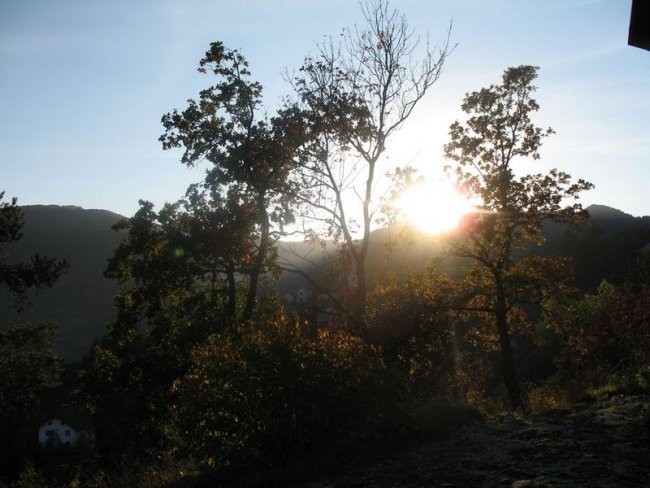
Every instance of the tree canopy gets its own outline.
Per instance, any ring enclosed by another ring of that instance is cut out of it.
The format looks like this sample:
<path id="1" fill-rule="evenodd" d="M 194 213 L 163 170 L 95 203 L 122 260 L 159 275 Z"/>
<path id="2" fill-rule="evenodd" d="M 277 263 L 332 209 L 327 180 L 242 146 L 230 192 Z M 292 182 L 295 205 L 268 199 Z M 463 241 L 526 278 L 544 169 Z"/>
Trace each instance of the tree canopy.
<path id="1" fill-rule="evenodd" d="M 232 210 L 237 205 L 251 209 L 249 216 L 256 245 L 250 264 L 244 272 L 248 277 L 248 288 L 242 316 L 245 320 L 252 318 L 257 295 L 260 276 L 264 271 L 272 242 L 281 234 L 285 226 L 293 221 L 288 176 L 294 165 L 296 151 L 306 137 L 303 125 L 293 110 L 285 110 L 272 117 L 261 115 L 262 85 L 252 80 L 247 61 L 238 51 L 225 48 L 221 42 L 214 42 L 200 62 L 199 73 L 211 72 L 218 79 L 214 85 L 199 92 L 199 101 L 189 100 L 187 108 L 181 112 L 176 110 L 163 116 L 162 121 L 166 131 L 160 138 L 164 149 L 183 148 L 182 164 L 193 166 L 204 160 L 211 164 L 206 173 L 205 185 L 214 198 L 226 197 Z"/>
<path id="2" fill-rule="evenodd" d="M 27 426 L 39 403 L 39 395 L 60 377 L 59 361 L 52 349 L 52 339 L 55 327 L 50 323 L 32 325 L 27 323 L 15 324 L 0 323 L 0 375 L 2 379 L 0 386 L 0 454 L 0 476 L 19 471 L 26 449 L 19 432 Z M 0 284 L 5 286 L 15 298 L 17 308 L 26 306 L 26 294 L 29 290 L 52 285 L 69 264 L 65 262 L 34 255 L 24 262 L 12 263 L 9 255 L 1 255 L 0 260 Z M 15 242 L 21 238 L 21 230 L 24 224 L 22 212 L 15 197 L 10 203 L 1 202 L 5 192 L 0 192 L 0 244 Z"/>
<path id="3" fill-rule="evenodd" d="M 471 260 L 477 265 L 468 275 L 468 306 L 493 321 L 498 333 L 503 362 L 503 374 L 513 408 L 524 406 L 515 370 L 511 342 L 512 327 L 522 315 L 520 305 L 525 304 L 541 305 L 549 293 L 558 291 L 558 287 L 571 276 L 564 261 L 552 258 L 521 258 L 521 253 L 527 246 L 543 243 L 543 223 L 549 221 L 574 223 L 587 216 L 578 201 L 580 193 L 594 186 L 581 178 L 574 182 L 569 174 L 553 169 L 545 173 L 523 173 L 516 165 L 527 160 L 537 160 L 543 140 L 553 133 L 552 129 L 543 129 L 534 125 L 530 116 L 540 108 L 533 96 L 538 68 L 533 66 L 519 66 L 504 70 L 501 83 L 466 95 L 461 106 L 467 117 L 464 122 L 454 122 L 450 128 L 450 140 L 445 146 L 445 155 L 451 162 L 447 170 L 455 176 L 458 186 L 468 197 L 477 201 L 477 211 L 466 218 L 466 235 L 451 242 L 451 253 Z"/>
<path id="4" fill-rule="evenodd" d="M 360 4 L 365 24 L 345 29 L 338 44 L 330 38 L 320 45 L 317 54 L 306 58 L 297 77 L 291 80 L 297 94 L 297 104 L 312 135 L 308 145 L 301 150 L 299 162 L 292 178 L 298 183 L 298 212 L 304 220 L 305 232 L 312 238 L 327 237 L 341 245 L 336 260 L 343 260 L 350 275 L 346 279 L 352 286 L 351 301 L 345 311 L 350 321 L 358 326 L 363 323 L 366 305 L 367 284 L 366 263 L 370 241 L 371 225 L 381 207 L 377 192 L 377 177 L 388 169 L 380 165 L 392 135 L 404 126 L 413 111 L 439 78 L 445 63 L 453 48 L 450 44 L 449 33 L 437 50 L 431 49 L 428 40 L 421 42 L 403 16 L 386 1 L 378 0 Z"/>
<path id="5" fill-rule="evenodd" d="M 27 261 L 19 263 L 8 262 L 9 255 L 0 255 L 0 284 L 5 286 L 14 296 L 18 307 L 25 305 L 25 293 L 29 290 L 45 286 L 50 287 L 60 276 L 63 271 L 68 267 L 68 263 L 34 254 Z M 0 192 L 0 245 L 17 241 L 21 236 L 21 230 L 24 224 L 23 215 L 17 203 L 17 199 L 13 198 L 10 202 L 3 202 L 4 192 Z"/>

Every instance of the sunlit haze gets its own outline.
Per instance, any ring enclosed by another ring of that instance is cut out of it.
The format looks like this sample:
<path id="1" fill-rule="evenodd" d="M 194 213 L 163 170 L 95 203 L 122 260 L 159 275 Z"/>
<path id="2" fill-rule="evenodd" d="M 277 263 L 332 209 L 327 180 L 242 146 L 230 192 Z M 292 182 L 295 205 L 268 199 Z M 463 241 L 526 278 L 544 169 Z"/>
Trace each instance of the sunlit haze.
<path id="1" fill-rule="evenodd" d="M 472 210 L 472 205 L 449 183 L 442 180 L 435 180 L 429 183 L 424 182 L 408 189 L 398 198 L 396 206 L 401 215 L 418 230 L 427 234 L 437 234 L 452 230 L 459 224 L 462 217 Z"/>

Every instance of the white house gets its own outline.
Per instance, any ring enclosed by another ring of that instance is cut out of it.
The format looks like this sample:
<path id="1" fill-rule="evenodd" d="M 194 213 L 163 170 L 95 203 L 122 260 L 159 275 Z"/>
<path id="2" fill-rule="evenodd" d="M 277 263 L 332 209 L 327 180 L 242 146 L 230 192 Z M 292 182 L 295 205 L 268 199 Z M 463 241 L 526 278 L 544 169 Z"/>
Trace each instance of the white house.
<path id="1" fill-rule="evenodd" d="M 93 430 L 89 428 L 85 428 L 80 425 L 74 426 L 62 419 L 53 417 L 41 424 L 38 430 L 38 441 L 40 446 L 75 446 L 79 445 L 94 446 L 95 435 Z"/>

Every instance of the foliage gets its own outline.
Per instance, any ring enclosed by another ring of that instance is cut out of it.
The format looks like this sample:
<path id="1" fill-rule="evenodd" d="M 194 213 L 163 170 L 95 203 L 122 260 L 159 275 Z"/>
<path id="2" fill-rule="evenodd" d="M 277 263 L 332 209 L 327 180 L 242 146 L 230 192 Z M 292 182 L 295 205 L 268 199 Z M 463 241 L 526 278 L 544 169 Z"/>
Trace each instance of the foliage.
<path id="1" fill-rule="evenodd" d="M 29 436 L 24 432 L 39 403 L 39 395 L 59 377 L 59 361 L 52 350 L 53 324 L 32 325 L 28 324 L 0 324 L 3 328 L 0 332 L 0 375 L 2 379 L 0 386 L 0 474 L 12 474 L 19 470 L 22 459 L 30 447 Z M 51 286 L 67 266 L 66 262 L 41 257 L 37 255 L 31 257 L 28 262 L 14 264 L 0 263 L 0 284 L 4 285 L 19 299 L 23 299 L 19 306 L 24 305 L 24 300 L 27 290 L 44 286 Z M 23 225 L 22 213 L 14 198 L 11 203 L 0 202 L 0 243 L 9 243 L 21 239 L 20 231 Z M 0 192 L 0 201 L 5 193 Z M 2 262 L 8 257 L 2 255 Z"/>
<path id="2" fill-rule="evenodd" d="M 0 373 L 3 379 L 0 385 L 0 416 L 5 419 L 18 415 L 30 415 L 37 403 L 39 392 L 48 386 L 58 378 L 59 372 L 59 363 L 51 348 L 51 340 L 54 333 L 54 326 L 50 324 L 33 325 L 27 324 L 9 326 L 0 332 Z"/>
<path id="3" fill-rule="evenodd" d="M 565 409 L 569 407 L 574 399 L 573 392 L 568 391 L 566 387 L 551 379 L 543 384 L 532 387 L 528 393 L 528 406 L 532 414 L 537 414 L 552 411 L 556 411 Z"/>
<path id="4" fill-rule="evenodd" d="M 175 110 L 161 118 L 166 131 L 160 138 L 164 149 L 184 148 L 182 163 L 192 166 L 206 159 L 211 165 L 203 182 L 189 187 L 184 199 L 155 213 L 152 202 L 140 202 L 140 209 L 133 217 L 118 224 L 115 228 L 129 231 L 127 239 L 119 246 L 105 274 L 122 284 L 116 299 L 118 318 L 110 327 L 108 342 L 93 351 L 82 372 L 82 399 L 96 415 L 107 456 L 129 449 L 139 451 L 164 442 L 165 434 L 162 429 L 169 401 L 171 384 L 186 373 L 193 349 L 213 333 L 232 333 L 238 323 L 252 318 L 258 295 L 258 285 L 274 256 L 271 246 L 285 224 L 292 221 L 286 183 L 296 146 L 302 142 L 302 131 L 289 110 L 271 119 L 256 120 L 261 102 L 261 84 L 251 80 L 246 60 L 236 51 L 227 49 L 219 42 L 212 44 L 200 63 L 199 72 L 211 71 L 218 79 L 215 85 L 200 92 L 198 102 L 190 99 L 183 113 Z"/>
<path id="5" fill-rule="evenodd" d="M 196 188 L 192 188 L 186 199 L 166 206 L 156 214 L 150 202 L 141 202 L 141 208 L 132 218 L 118 223 L 115 228 L 128 230 L 127 236 L 110 260 L 106 275 L 119 281 L 121 288 L 115 300 L 118 314 L 116 321 L 110 325 L 107 340 L 91 352 L 80 373 L 82 404 L 95 415 L 98 432 L 98 446 L 108 458 L 128 449 L 141 448 L 158 443 L 162 435 L 159 425 L 164 416 L 171 382 L 185 372 L 192 348 L 216 330 L 224 330 L 234 325 L 240 300 L 234 274 L 248 263 L 251 248 L 248 217 L 239 213 L 243 208 L 215 195 L 210 200 Z M 220 238 L 222 231 L 228 237 Z"/>
<path id="6" fill-rule="evenodd" d="M 357 327 L 363 323 L 367 291 L 366 260 L 369 247 L 371 223 L 380 206 L 376 193 L 376 176 L 381 170 L 381 161 L 392 135 L 403 126 L 416 106 L 439 78 L 443 66 L 452 49 L 449 44 L 449 36 L 436 53 L 430 51 L 428 43 L 420 51 L 419 39 L 415 37 L 405 18 L 391 8 L 388 1 L 378 0 L 361 3 L 365 26 L 344 30 L 339 46 L 330 39 L 321 45 L 317 54 L 306 58 L 298 76 L 292 80 L 304 122 L 313 135 L 308 144 L 301 149 L 299 163 L 293 175 L 298 191 L 296 195 L 308 237 L 318 239 L 325 237 L 340 244 L 340 252 L 336 257 L 353 277 L 350 281 L 353 288 L 351 303 L 340 305 Z"/>
<path id="7" fill-rule="evenodd" d="M 409 388 L 409 397 L 416 405 L 416 416 L 431 409 L 436 410 L 446 404 L 468 404 L 484 407 L 498 403 L 500 393 L 496 376 L 499 371 L 496 359 L 498 337 L 488 315 L 479 313 L 478 300 L 469 300 L 468 280 L 455 280 L 439 272 L 435 266 L 429 266 L 425 271 L 412 274 L 400 281 L 393 277 L 383 284 L 374 288 L 369 298 L 369 325 L 366 334 L 370 341 L 381 346 L 388 365 L 400 372 Z"/>
<path id="8" fill-rule="evenodd" d="M 530 115 L 540 108 L 532 96 L 536 88 L 533 83 L 537 76 L 537 67 L 521 66 L 505 70 L 501 85 L 494 85 L 466 95 L 460 108 L 469 116 L 465 123 L 455 122 L 450 126 L 450 142 L 445 145 L 445 156 L 453 162 L 447 169 L 456 176 L 459 187 L 471 198 L 481 202 L 477 212 L 467 218 L 465 234 L 451 243 L 452 254 L 472 260 L 475 264 L 468 276 L 468 302 L 466 307 L 492 323 L 497 332 L 502 356 L 503 376 L 513 408 L 524 407 L 515 367 L 511 338 L 515 322 L 525 322 L 525 310 L 518 305 L 525 303 L 540 306 L 566 274 L 566 262 L 551 257 L 519 259 L 517 255 L 531 245 L 543 243 L 542 224 L 547 221 L 574 223 L 583 217 L 582 207 L 576 201 L 580 192 L 593 187 L 583 179 L 573 183 L 569 174 L 553 169 L 545 174 L 527 174 L 517 177 L 515 163 L 524 158 L 539 159 L 539 150 L 544 138 L 552 133 L 551 129 L 541 129 L 532 123 Z M 575 202 L 565 206 L 565 199 Z"/>
<path id="9" fill-rule="evenodd" d="M 119 302 L 121 312 L 117 322 L 149 322 L 150 330 L 166 317 L 217 324 L 233 324 L 238 318 L 236 273 L 241 273 L 250 263 L 254 245 L 250 215 L 255 209 L 240 205 L 229 196 L 224 198 L 217 194 L 207 195 L 196 186 L 192 186 L 185 200 L 172 204 L 168 204 L 158 213 L 153 212 L 153 203 L 140 202 L 141 208 L 133 217 L 116 225 L 116 230 L 128 229 L 127 239 L 116 249 L 114 257 L 110 259 L 106 275 L 117 280 L 122 286 Z"/>
<path id="10" fill-rule="evenodd" d="M 647 395 L 650 391 L 650 367 L 646 366 L 636 371 L 628 371 L 625 373 L 611 375 L 603 384 L 582 391 L 581 399 L 589 401 L 600 400 L 616 395 Z"/>
<path id="11" fill-rule="evenodd" d="M 0 406 L 0 477 L 6 475 L 13 476 L 19 473 L 22 465 L 27 459 L 33 448 L 34 440 L 34 418 L 38 411 L 42 393 L 60 378 L 60 362 L 52 350 L 51 342 L 55 327 L 51 324 L 32 325 L 28 324 L 9 325 L 0 332 Z"/>
<path id="12" fill-rule="evenodd" d="M 14 296 L 19 307 L 25 306 L 25 294 L 28 290 L 44 286 L 51 287 L 68 265 L 66 261 L 60 261 L 40 256 L 36 254 L 27 261 L 20 263 L 6 263 L 8 256 L 0 255 L 0 284 L 4 285 Z M 0 192 L 0 245 L 17 241 L 21 236 L 20 231 L 24 224 L 22 212 L 17 205 L 17 199 L 13 198 L 10 203 L 2 202 L 4 192 Z"/>
<path id="13" fill-rule="evenodd" d="M 368 328 L 366 334 L 370 341 L 381 346 L 388 364 L 402 373 L 409 387 L 409 395 L 416 402 L 431 402 L 456 401 L 458 392 L 456 390 L 461 380 L 455 365 L 455 335 L 454 320 L 450 305 L 454 295 L 454 283 L 446 276 L 436 276 L 433 269 L 429 269 L 424 272 L 411 274 L 403 283 L 392 277 L 384 284 L 375 287 L 369 297 Z"/>
<path id="14" fill-rule="evenodd" d="M 608 383 L 616 383 L 618 389 L 626 389 L 621 384 L 633 384 L 636 378 L 650 363 L 650 291 L 647 284 L 634 286 L 626 285 L 616 287 L 604 281 L 599 287 L 596 294 L 586 295 L 580 300 L 562 310 L 557 325 L 557 332 L 564 343 L 560 363 L 559 377 L 570 388 L 582 390 L 591 387 L 599 387 Z M 641 374 L 639 384 L 643 383 Z"/>
<path id="15" fill-rule="evenodd" d="M 19 477 L 15 484 L 16 488 L 40 488 L 48 485 L 47 481 L 42 474 L 37 471 L 33 465 L 29 465 L 21 472 Z"/>
<path id="16" fill-rule="evenodd" d="M 381 435 L 394 430 L 401 414 L 402 386 L 393 380 L 382 360 L 378 350 L 342 330 L 320 331 L 314 337 L 305 326 L 281 316 L 274 320 L 259 324 L 255 329 L 244 330 L 239 337 L 215 336 L 194 351 L 192 362 L 187 374 L 174 383 L 174 397 L 172 408 L 175 429 L 173 434 L 181 452 L 220 472 L 239 471 L 253 465 L 259 467 L 277 467 L 315 453 L 326 454 L 337 448 L 371 442 Z"/>
<path id="17" fill-rule="evenodd" d="M 271 118 L 256 119 L 261 108 L 262 86 L 251 79 L 247 61 L 238 51 L 226 49 L 221 42 L 213 42 L 200 63 L 199 72 L 204 73 L 211 71 L 217 78 L 216 84 L 199 92 L 199 101 L 189 100 L 187 108 L 181 112 L 176 110 L 163 116 L 162 121 L 166 131 L 160 138 L 164 149 L 184 148 L 182 163 L 192 167 L 203 160 L 210 162 L 204 185 L 214 199 L 219 195 L 228 195 L 227 200 L 230 207 L 241 215 L 245 214 L 249 217 L 251 235 L 248 241 L 256 244 L 250 263 L 245 269 L 249 281 L 242 317 L 247 320 L 252 317 L 260 277 L 265 270 L 272 243 L 282 232 L 284 226 L 293 221 L 287 178 L 294 164 L 295 153 L 306 137 L 303 125 L 293 110 L 288 109 Z"/>

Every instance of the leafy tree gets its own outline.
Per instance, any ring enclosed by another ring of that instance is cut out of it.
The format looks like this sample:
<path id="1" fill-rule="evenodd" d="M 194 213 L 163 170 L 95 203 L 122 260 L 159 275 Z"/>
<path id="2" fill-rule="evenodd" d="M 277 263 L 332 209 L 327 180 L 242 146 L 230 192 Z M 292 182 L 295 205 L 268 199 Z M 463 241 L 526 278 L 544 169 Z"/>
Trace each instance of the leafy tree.
<path id="1" fill-rule="evenodd" d="M 7 263 L 8 256 L 0 255 L 0 284 L 4 285 L 16 297 L 18 306 L 23 306 L 25 294 L 28 290 L 46 286 L 51 287 L 68 265 L 65 261 L 60 261 L 40 256 L 36 254 L 27 261 L 20 263 Z M 4 192 L 0 192 L 0 244 L 15 242 L 21 238 L 21 230 L 24 224 L 22 211 L 17 205 L 17 199 L 13 198 L 10 203 L 2 202 Z"/>
<path id="2" fill-rule="evenodd" d="M 248 288 L 242 316 L 246 321 L 252 317 L 260 278 L 265 269 L 273 241 L 279 236 L 285 225 L 293 221 L 290 204 L 287 179 L 294 163 L 294 156 L 304 137 L 303 126 L 293 110 L 280 112 L 276 117 L 258 119 L 262 100 L 262 85 L 250 79 L 247 60 L 237 51 L 226 49 L 221 42 L 214 42 L 200 63 L 199 72 L 211 71 L 217 78 L 217 84 L 200 92 L 199 101 L 189 100 L 187 108 L 181 113 L 176 110 L 163 116 L 162 121 L 166 131 L 160 138 L 164 149 L 184 148 L 182 163 L 191 167 L 206 159 L 211 165 L 205 181 L 213 194 L 229 194 L 229 202 L 237 202 L 246 208 L 252 203 L 254 210 L 250 220 L 255 224 L 253 241 L 258 243 L 250 263 L 245 272 L 248 277 Z"/>
<path id="3" fill-rule="evenodd" d="M 563 346 L 559 360 L 558 379 L 567 386 L 583 394 L 585 387 L 597 387 L 603 385 L 615 375 L 622 377 L 633 375 L 645 369 L 646 375 L 650 358 L 650 330 L 648 326 L 650 318 L 650 287 L 646 284 L 624 284 L 617 287 L 603 280 L 594 294 L 587 294 L 579 299 L 560 307 L 553 329 L 559 336 Z"/>
<path id="4" fill-rule="evenodd" d="M 409 387 L 410 399 L 421 402 L 444 402 L 457 400 L 454 389 L 460 381 L 456 374 L 454 316 L 451 305 L 455 294 L 455 282 L 445 275 L 440 275 L 431 267 L 422 272 L 410 274 L 404 282 L 392 277 L 373 289 L 368 298 L 368 320 L 372 327 L 369 332 L 369 340 L 381 347 L 388 365 L 402 372 L 405 382 Z"/>
<path id="5" fill-rule="evenodd" d="M 381 162 L 392 135 L 404 125 L 416 107 L 439 77 L 451 49 L 448 38 L 436 52 L 430 51 L 428 41 L 419 59 L 414 57 L 420 44 L 406 20 L 384 0 L 364 2 L 361 6 L 366 26 L 346 30 L 342 33 L 340 46 L 330 40 L 320 46 L 317 55 L 306 58 L 298 77 L 292 80 L 305 121 L 314 137 L 301 153 L 300 164 L 294 175 L 300 190 L 296 196 L 301 206 L 300 213 L 307 223 L 306 235 L 313 238 L 332 238 L 341 245 L 338 257 L 344 261 L 343 267 L 350 273 L 353 289 L 351 305 L 347 311 L 353 323 L 361 324 L 365 313 L 367 289 L 366 260 L 369 247 L 371 224 L 379 208 L 376 177 L 381 171 Z"/>
<path id="6" fill-rule="evenodd" d="M 29 324 L 14 324 L 0 331 L 0 374 L 2 378 L 0 385 L 0 471 L 2 475 L 15 474 L 20 467 L 26 454 L 32 446 L 33 430 L 29 428 L 40 401 L 40 394 L 60 377 L 60 362 L 52 350 L 52 340 L 55 328 L 52 324 L 33 325 Z"/>
<path id="7" fill-rule="evenodd" d="M 286 189 L 296 147 L 304 138 L 301 126 L 290 109 L 272 118 L 259 118 L 262 85 L 251 80 L 246 59 L 216 41 L 200 62 L 199 72 L 211 72 L 218 78 L 215 85 L 200 92 L 198 101 L 189 100 L 186 110 L 170 112 L 161 118 L 166 131 L 160 138 L 164 149 L 183 148 L 182 163 L 193 166 L 204 160 L 210 163 L 203 182 L 190 186 L 184 199 L 155 212 L 151 202 L 140 202 L 140 211 L 115 227 L 129 232 L 110 261 L 106 274 L 122 284 L 116 299 L 118 318 L 110 327 L 108 341 L 93 351 L 82 371 L 82 398 L 102 426 L 105 453 L 110 456 L 129 448 L 142 449 L 163 444 L 172 384 L 189 368 L 192 351 L 212 335 L 237 335 L 240 324 L 253 318 L 260 280 L 274 257 L 272 245 L 292 217 Z"/>
<path id="8" fill-rule="evenodd" d="M 242 288 L 237 282 L 236 274 L 243 272 L 250 263 L 255 247 L 252 216 L 255 211 L 254 205 L 243 206 L 236 196 L 213 193 L 208 185 L 192 185 L 184 199 L 174 204 L 168 204 L 156 214 L 150 202 L 140 202 L 141 207 L 132 218 L 121 221 L 114 228 L 127 231 L 126 239 L 119 245 L 109 263 L 106 275 L 117 280 L 121 286 L 116 299 L 118 318 L 109 328 L 108 342 L 94 348 L 82 371 L 83 397 L 87 408 L 94 412 L 100 425 L 101 448 L 108 454 L 124 449 L 126 445 L 151 445 L 161 433 L 159 428 L 166 411 L 171 383 L 184 373 L 189 363 L 191 350 L 213 333 L 233 332 L 242 308 Z M 114 435 L 115 431 L 132 433 L 123 437 Z"/>
<path id="9" fill-rule="evenodd" d="M 147 320 L 154 324 L 164 317 L 172 316 L 195 322 L 210 323 L 214 331 L 234 324 L 238 317 L 238 305 L 236 273 L 243 273 L 250 264 L 255 248 L 252 216 L 255 212 L 254 202 L 244 206 L 235 195 L 229 194 L 224 197 L 217 193 L 209 193 L 198 185 L 192 185 L 188 191 L 186 198 L 174 204 L 168 204 L 158 213 L 154 212 L 152 202 L 140 202 L 141 208 L 133 217 L 116 224 L 116 230 L 128 230 L 127 238 L 116 250 L 114 257 L 110 259 L 106 274 L 123 285 L 121 303 L 127 304 L 138 323 Z"/>
<path id="10" fill-rule="evenodd" d="M 464 123 L 456 121 L 450 126 L 450 140 L 445 146 L 445 155 L 451 162 L 448 169 L 456 175 L 458 186 L 471 198 L 481 202 L 477 213 L 467 218 L 468 236 L 451 242 L 452 254 L 472 260 L 475 265 L 468 277 L 467 306 L 490 321 L 497 330 L 502 358 L 503 375 L 513 409 L 524 405 L 516 373 L 511 341 L 512 328 L 518 323 L 526 322 L 523 304 L 541 305 L 570 274 L 567 270 L 567 263 L 550 257 L 521 258 L 521 252 L 532 244 L 541 244 L 544 240 L 542 232 L 543 224 L 548 221 L 575 223 L 587 215 L 577 201 L 580 193 L 594 186 L 581 179 L 573 183 L 569 174 L 553 169 L 545 173 L 517 175 L 516 164 L 525 159 L 537 160 L 543 139 L 553 133 L 552 129 L 543 129 L 535 126 L 529 116 L 540 108 L 533 96 L 538 67 L 521 66 L 505 69 L 501 83 L 466 95 L 461 106 L 467 117 Z"/>
<path id="11" fill-rule="evenodd" d="M 13 475 L 20 466 L 25 449 L 29 446 L 25 434 L 21 432 L 36 410 L 40 393 L 59 377 L 59 361 L 52 349 L 52 339 L 55 328 L 50 324 L 31 325 L 27 324 L 0 324 L 4 328 L 0 332 L 0 396 L 0 472 Z M 21 307 L 25 305 L 25 295 L 28 290 L 44 286 L 52 286 L 66 267 L 68 263 L 34 255 L 26 262 L 11 264 L 6 262 L 9 256 L 2 256 L 0 264 L 0 284 L 5 285 L 17 300 L 17 306 Z M 17 241 L 21 236 L 20 231 L 23 225 L 23 215 L 14 198 L 11 203 L 0 202 L 0 244 Z M 0 201 L 5 193 L 0 191 Z"/>
<path id="12" fill-rule="evenodd" d="M 0 369 L 3 379 L 0 389 L 0 411 L 3 419 L 10 416 L 18 414 L 22 415 L 32 410 L 37 403 L 37 396 L 40 390 L 49 385 L 58 378 L 59 368 L 59 361 L 51 352 L 51 340 L 55 330 L 52 324 L 43 324 L 36 326 L 24 324 L 10 326 L 0 332 Z"/>

